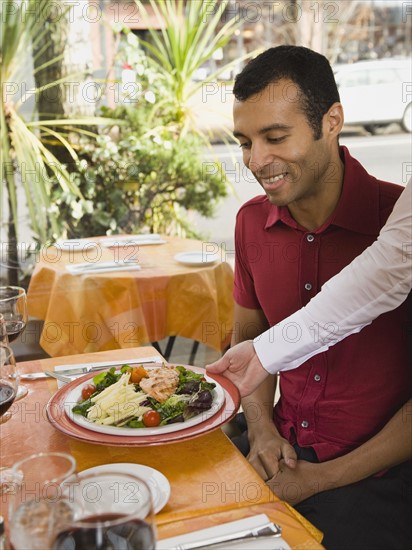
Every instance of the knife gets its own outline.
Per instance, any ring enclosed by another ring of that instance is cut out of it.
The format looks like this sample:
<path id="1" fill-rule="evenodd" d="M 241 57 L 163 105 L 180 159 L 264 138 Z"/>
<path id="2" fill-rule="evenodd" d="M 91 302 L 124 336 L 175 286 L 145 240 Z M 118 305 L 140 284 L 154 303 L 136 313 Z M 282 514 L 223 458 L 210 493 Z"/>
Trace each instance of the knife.
<path id="1" fill-rule="evenodd" d="M 67 368 L 62 368 L 57 371 L 55 371 L 65 376 L 78 375 L 105 369 L 114 366 L 122 366 L 126 364 L 132 365 L 137 364 L 162 363 L 164 359 L 160 356 L 152 356 L 144 358 L 130 359 L 94 363 L 88 365 L 84 364 L 76 366 L 74 365 L 68 365 Z M 25 380 L 32 380 L 49 378 L 49 375 L 44 372 L 38 372 L 36 373 L 30 373 L 20 374 L 20 379 Z"/>
<path id="2" fill-rule="evenodd" d="M 271 522 L 261 526 L 219 536 L 212 537 L 204 540 L 184 543 L 173 547 L 171 550 L 197 550 L 210 548 L 217 545 L 228 544 L 235 542 L 260 538 L 276 538 L 281 537 L 282 531 L 278 525 Z"/>

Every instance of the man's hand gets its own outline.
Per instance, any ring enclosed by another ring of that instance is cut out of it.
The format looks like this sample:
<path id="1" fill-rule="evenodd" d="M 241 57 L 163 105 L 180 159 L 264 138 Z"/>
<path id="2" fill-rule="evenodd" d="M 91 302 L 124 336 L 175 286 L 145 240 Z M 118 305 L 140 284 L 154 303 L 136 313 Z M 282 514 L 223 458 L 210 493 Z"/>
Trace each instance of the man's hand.
<path id="1" fill-rule="evenodd" d="M 297 458 L 296 453 L 294 449 L 287 440 L 277 434 L 275 435 L 272 430 L 262 430 L 254 439 L 250 438 L 250 452 L 247 458 L 250 463 L 264 481 L 275 479 L 281 468 L 282 463 L 292 469 L 296 468 Z"/>
<path id="2" fill-rule="evenodd" d="M 318 463 L 312 463 L 302 460 L 297 461 L 295 468 L 291 469 L 284 460 L 280 460 L 278 472 L 270 479 L 266 483 L 279 498 L 293 505 L 295 505 L 302 501 L 319 492 L 333 488 L 333 485 L 325 486 L 325 480 L 323 474 L 323 465 Z"/>
<path id="3" fill-rule="evenodd" d="M 229 349 L 223 357 L 217 361 L 205 367 L 209 373 L 221 374 L 229 379 L 238 387 L 241 397 L 245 397 L 252 393 L 263 381 L 268 376 L 268 372 L 264 369 L 255 352 L 252 341 L 246 341 L 240 343 Z"/>

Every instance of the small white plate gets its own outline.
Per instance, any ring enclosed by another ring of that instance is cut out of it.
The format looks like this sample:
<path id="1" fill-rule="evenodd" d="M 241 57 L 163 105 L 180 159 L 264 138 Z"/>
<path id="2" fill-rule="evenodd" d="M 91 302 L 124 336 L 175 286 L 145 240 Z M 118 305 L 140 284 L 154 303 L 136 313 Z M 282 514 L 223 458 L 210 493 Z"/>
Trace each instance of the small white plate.
<path id="1" fill-rule="evenodd" d="M 180 263 L 187 266 L 207 266 L 213 264 L 219 260 L 219 255 L 205 252 L 183 252 L 185 253 L 180 253 L 174 256 L 175 260 Z"/>
<path id="2" fill-rule="evenodd" d="M 170 484 L 167 478 L 159 471 L 148 466 L 132 463 L 109 463 L 111 464 L 102 465 L 90 468 L 78 473 L 79 477 L 81 478 L 82 474 L 97 474 L 103 471 L 111 471 L 115 472 L 119 470 L 123 471 L 126 473 L 134 474 L 144 479 L 149 485 L 152 492 L 154 512 L 156 514 L 166 505 L 169 499 L 171 491 Z"/>

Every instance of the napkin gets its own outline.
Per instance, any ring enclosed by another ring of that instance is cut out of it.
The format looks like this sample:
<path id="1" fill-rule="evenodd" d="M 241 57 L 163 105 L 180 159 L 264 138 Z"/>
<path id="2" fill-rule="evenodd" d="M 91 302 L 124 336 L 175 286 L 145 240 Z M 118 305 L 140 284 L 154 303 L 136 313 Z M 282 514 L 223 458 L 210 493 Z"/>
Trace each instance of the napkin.
<path id="1" fill-rule="evenodd" d="M 118 236 L 110 238 L 103 239 L 101 242 L 102 246 L 107 247 L 112 247 L 119 246 L 123 247 L 128 246 L 139 245 L 137 246 L 144 245 L 163 244 L 167 242 L 162 239 L 159 234 L 143 234 L 141 235 L 136 235 Z"/>
<path id="2" fill-rule="evenodd" d="M 71 264 L 66 266 L 67 271 L 68 271 L 72 274 L 99 273 L 104 272 L 119 271 L 140 270 L 141 268 L 139 264 L 135 262 L 118 260 L 120 261 L 94 262 L 90 262 L 75 264 Z"/>
<path id="3" fill-rule="evenodd" d="M 254 516 L 204 529 L 185 534 L 180 536 L 159 540 L 157 543 L 156 550 L 172 550 L 180 545 L 201 541 L 205 541 L 205 548 L 208 539 L 225 534 L 238 532 L 246 529 L 259 527 L 271 521 L 266 514 L 260 514 Z M 254 539 L 248 539 L 241 541 L 226 542 L 222 544 L 211 546 L 211 549 L 221 550 L 225 549 L 248 550 L 292 550 L 282 537 L 262 537 Z"/>

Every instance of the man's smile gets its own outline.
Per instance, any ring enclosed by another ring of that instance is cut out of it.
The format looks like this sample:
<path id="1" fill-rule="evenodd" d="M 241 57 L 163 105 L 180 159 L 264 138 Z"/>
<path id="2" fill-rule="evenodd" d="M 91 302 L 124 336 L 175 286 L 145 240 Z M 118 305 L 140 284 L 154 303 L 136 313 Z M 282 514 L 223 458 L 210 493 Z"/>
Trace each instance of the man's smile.
<path id="1" fill-rule="evenodd" d="M 286 181 L 287 175 L 288 177 L 288 172 L 284 172 L 275 176 L 271 176 L 261 177 L 259 179 L 261 184 L 264 188 L 265 190 L 272 191 L 279 189 Z"/>

